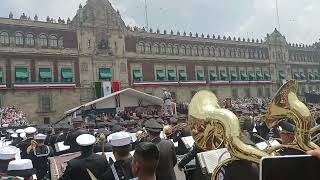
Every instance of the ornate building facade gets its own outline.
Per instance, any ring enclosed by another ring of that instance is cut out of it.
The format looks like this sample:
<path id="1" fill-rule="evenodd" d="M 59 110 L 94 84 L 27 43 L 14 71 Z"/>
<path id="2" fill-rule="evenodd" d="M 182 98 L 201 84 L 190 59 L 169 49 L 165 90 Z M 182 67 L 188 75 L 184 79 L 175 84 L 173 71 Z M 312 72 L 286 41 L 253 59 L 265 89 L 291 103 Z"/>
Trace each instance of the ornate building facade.
<path id="1" fill-rule="evenodd" d="M 159 97 L 162 93 L 162 88 L 167 88 L 178 102 L 188 102 L 196 91 L 203 89 L 207 89 L 216 93 L 220 98 L 233 97 L 270 97 L 279 87 L 284 80 L 293 78 L 300 81 L 300 94 L 307 91 L 320 90 L 320 73 L 319 69 L 320 53 L 317 43 L 311 46 L 292 44 L 288 43 L 283 35 L 276 30 L 269 34 L 262 40 L 258 40 L 180 32 L 153 30 L 126 26 L 121 17 L 119 12 L 114 9 L 108 0 L 88 0 L 84 7 L 80 6 L 74 18 L 66 22 L 60 19 L 56 22 L 48 17 L 46 22 L 38 21 L 37 15 L 32 20 L 24 14 L 16 20 L 11 13 L 8 18 L 0 18 L 0 77 L 1 83 L 0 98 L 2 106 L 13 105 L 17 106 L 26 112 L 29 120 L 38 123 L 46 123 L 53 122 L 62 117 L 64 111 L 96 98 L 96 82 L 117 80 L 121 82 L 122 88 L 131 87 Z"/>

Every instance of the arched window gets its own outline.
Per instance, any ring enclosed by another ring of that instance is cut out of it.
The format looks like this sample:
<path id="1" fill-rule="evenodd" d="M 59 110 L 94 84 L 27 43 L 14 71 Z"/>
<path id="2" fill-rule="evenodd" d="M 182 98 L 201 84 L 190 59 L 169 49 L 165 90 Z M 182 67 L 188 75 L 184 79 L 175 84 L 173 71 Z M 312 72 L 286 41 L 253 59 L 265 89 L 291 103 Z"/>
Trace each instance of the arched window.
<path id="1" fill-rule="evenodd" d="M 160 48 L 159 44 L 155 43 L 153 46 L 153 50 L 152 51 L 156 54 L 160 54 Z"/>
<path id="2" fill-rule="evenodd" d="M 39 46 L 42 47 L 47 47 L 48 45 L 47 38 L 45 34 L 41 34 L 39 37 Z"/>
<path id="3" fill-rule="evenodd" d="M 161 54 L 166 54 L 166 45 L 165 44 L 161 44 Z"/>
<path id="4" fill-rule="evenodd" d="M 183 56 L 187 55 L 187 51 L 186 46 L 182 45 L 181 48 L 180 52 L 182 56 L 183 54 Z"/>
<path id="5" fill-rule="evenodd" d="M 137 46 L 137 53 L 144 53 L 145 51 L 144 42 L 139 42 Z"/>
<path id="6" fill-rule="evenodd" d="M 59 48 L 63 48 L 64 47 L 63 42 L 63 37 L 60 37 L 58 42 L 58 46 Z"/>
<path id="7" fill-rule="evenodd" d="M 49 40 L 49 47 L 56 48 L 58 47 L 58 40 L 57 36 L 53 35 L 50 35 Z"/>
<path id="8" fill-rule="evenodd" d="M 19 32 L 18 31 L 15 35 L 15 44 L 18 46 L 23 46 L 24 42 L 23 41 L 23 34 Z"/>
<path id="9" fill-rule="evenodd" d="M 10 44 L 9 43 L 9 34 L 6 32 L 1 32 L 0 35 L 0 43 L 6 45 Z"/>
<path id="10" fill-rule="evenodd" d="M 29 46 L 34 46 L 34 35 L 30 33 L 26 35 L 26 45 Z"/>
<path id="11" fill-rule="evenodd" d="M 238 57 L 236 55 L 236 49 L 234 48 L 232 49 L 233 53 L 233 58 L 234 58 Z"/>
<path id="12" fill-rule="evenodd" d="M 193 49 L 192 54 L 196 56 L 200 55 L 199 54 L 198 46 L 193 46 Z"/>
<path id="13" fill-rule="evenodd" d="M 212 52 L 211 54 L 214 58 L 216 54 L 216 49 L 214 47 L 210 48 L 212 49 Z"/>
<path id="14" fill-rule="evenodd" d="M 188 56 L 192 56 L 192 46 L 189 45 L 187 48 L 187 54 Z"/>
<path id="15" fill-rule="evenodd" d="M 228 49 L 228 57 L 232 57 L 232 50 L 230 49 Z"/>
<path id="16" fill-rule="evenodd" d="M 236 57 L 241 58 L 241 49 L 238 49 L 238 56 Z"/>
<path id="17" fill-rule="evenodd" d="M 223 57 L 226 57 L 226 50 L 227 49 L 223 48 Z"/>
<path id="18" fill-rule="evenodd" d="M 221 57 L 222 55 L 221 50 L 222 49 L 218 48 L 218 56 Z"/>
<path id="19" fill-rule="evenodd" d="M 167 48 L 167 51 L 169 55 L 172 55 L 173 53 L 173 47 L 170 43 Z"/>
<path id="20" fill-rule="evenodd" d="M 206 56 L 210 56 L 211 54 L 210 48 L 208 47 L 206 47 Z"/>
<path id="21" fill-rule="evenodd" d="M 201 56 L 205 56 L 205 50 L 203 46 L 200 46 L 199 49 L 199 55 Z"/>
<path id="22" fill-rule="evenodd" d="M 173 54 L 175 55 L 179 55 L 179 45 L 177 44 L 173 46 Z"/>
<path id="23" fill-rule="evenodd" d="M 151 44 L 150 43 L 146 43 L 145 46 L 145 52 L 149 54 L 151 53 Z"/>

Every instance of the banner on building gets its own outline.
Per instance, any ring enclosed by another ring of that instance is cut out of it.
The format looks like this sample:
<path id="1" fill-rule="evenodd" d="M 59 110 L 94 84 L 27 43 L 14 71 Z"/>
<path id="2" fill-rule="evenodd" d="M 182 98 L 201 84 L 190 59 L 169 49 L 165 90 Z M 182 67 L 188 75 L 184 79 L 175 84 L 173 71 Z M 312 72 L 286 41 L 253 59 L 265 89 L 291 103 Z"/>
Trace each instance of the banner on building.
<path id="1" fill-rule="evenodd" d="M 117 92 L 121 90 L 121 85 L 120 81 L 112 81 L 112 93 Z"/>
<path id="2" fill-rule="evenodd" d="M 109 81 L 104 81 L 103 84 L 103 91 L 104 97 L 110 95 L 111 93 L 111 89 L 112 91 L 111 86 L 111 82 Z"/>

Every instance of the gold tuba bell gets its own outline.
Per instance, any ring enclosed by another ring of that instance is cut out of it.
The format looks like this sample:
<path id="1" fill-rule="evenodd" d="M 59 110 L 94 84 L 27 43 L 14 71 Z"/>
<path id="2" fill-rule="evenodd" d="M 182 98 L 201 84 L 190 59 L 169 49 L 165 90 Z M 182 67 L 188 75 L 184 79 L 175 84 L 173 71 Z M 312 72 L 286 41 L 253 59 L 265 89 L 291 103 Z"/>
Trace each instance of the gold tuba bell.
<path id="1" fill-rule="evenodd" d="M 295 140 L 292 144 L 286 145 L 281 145 L 269 148 L 266 152 L 271 153 L 282 148 L 291 148 L 300 150 L 304 152 L 313 149 L 318 148 L 318 146 L 311 142 L 310 133 L 311 123 L 312 125 L 311 118 L 311 114 L 309 110 L 304 103 L 299 100 L 296 95 L 298 85 L 296 80 L 289 80 L 280 88 L 272 100 L 268 108 L 268 111 L 265 119 L 266 125 L 270 128 L 276 125 L 283 119 L 288 117 L 292 119 L 296 125 L 295 136 Z"/>
<path id="2" fill-rule="evenodd" d="M 243 159 L 255 163 L 259 163 L 260 159 L 265 156 L 269 156 L 268 154 L 253 147 L 244 143 L 241 139 L 241 135 L 240 124 L 238 119 L 235 114 L 228 110 L 220 108 L 218 101 L 215 95 L 211 92 L 206 90 L 202 90 L 195 94 L 192 99 L 189 105 L 189 112 L 188 116 L 189 124 L 191 128 L 191 132 L 196 144 L 204 150 L 213 150 L 221 148 L 225 146 L 230 154 L 231 159 L 222 162 L 218 166 L 213 172 L 212 179 L 218 179 L 217 175 L 223 165 L 232 161 Z"/>

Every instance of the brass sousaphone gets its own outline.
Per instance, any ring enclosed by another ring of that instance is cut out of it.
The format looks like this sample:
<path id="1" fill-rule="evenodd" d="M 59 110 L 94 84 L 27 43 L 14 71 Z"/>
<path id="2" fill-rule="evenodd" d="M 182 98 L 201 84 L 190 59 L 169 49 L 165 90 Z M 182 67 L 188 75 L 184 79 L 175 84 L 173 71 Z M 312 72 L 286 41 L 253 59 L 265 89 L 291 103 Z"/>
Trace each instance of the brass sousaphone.
<path id="1" fill-rule="evenodd" d="M 278 150 L 284 148 L 290 148 L 299 150 L 303 152 L 314 149 L 318 148 L 318 146 L 311 142 L 310 130 L 312 122 L 311 121 L 311 114 L 309 110 L 304 103 L 299 100 L 296 95 L 298 87 L 297 80 L 289 80 L 280 88 L 272 100 L 270 106 L 269 104 L 268 110 L 265 121 L 267 126 L 270 128 L 276 125 L 283 119 L 288 117 L 294 121 L 296 127 L 295 132 L 295 139 L 293 143 L 288 145 L 280 145 L 269 148 L 266 151 L 268 154 L 273 153 Z"/>
<path id="2" fill-rule="evenodd" d="M 226 109 L 220 108 L 218 101 L 215 95 L 211 92 L 206 90 L 202 90 L 195 94 L 192 99 L 189 106 L 189 112 L 188 116 L 189 124 L 191 128 L 191 132 L 196 144 L 204 150 L 213 150 L 225 147 L 230 154 L 231 158 L 220 163 L 213 173 L 212 178 L 213 180 L 218 179 L 217 175 L 221 168 L 223 166 L 232 161 L 243 159 L 255 163 L 259 163 L 260 159 L 265 156 L 269 156 L 268 154 L 253 147 L 244 143 L 241 139 L 241 135 L 240 124 L 238 119 L 234 113 Z"/>

